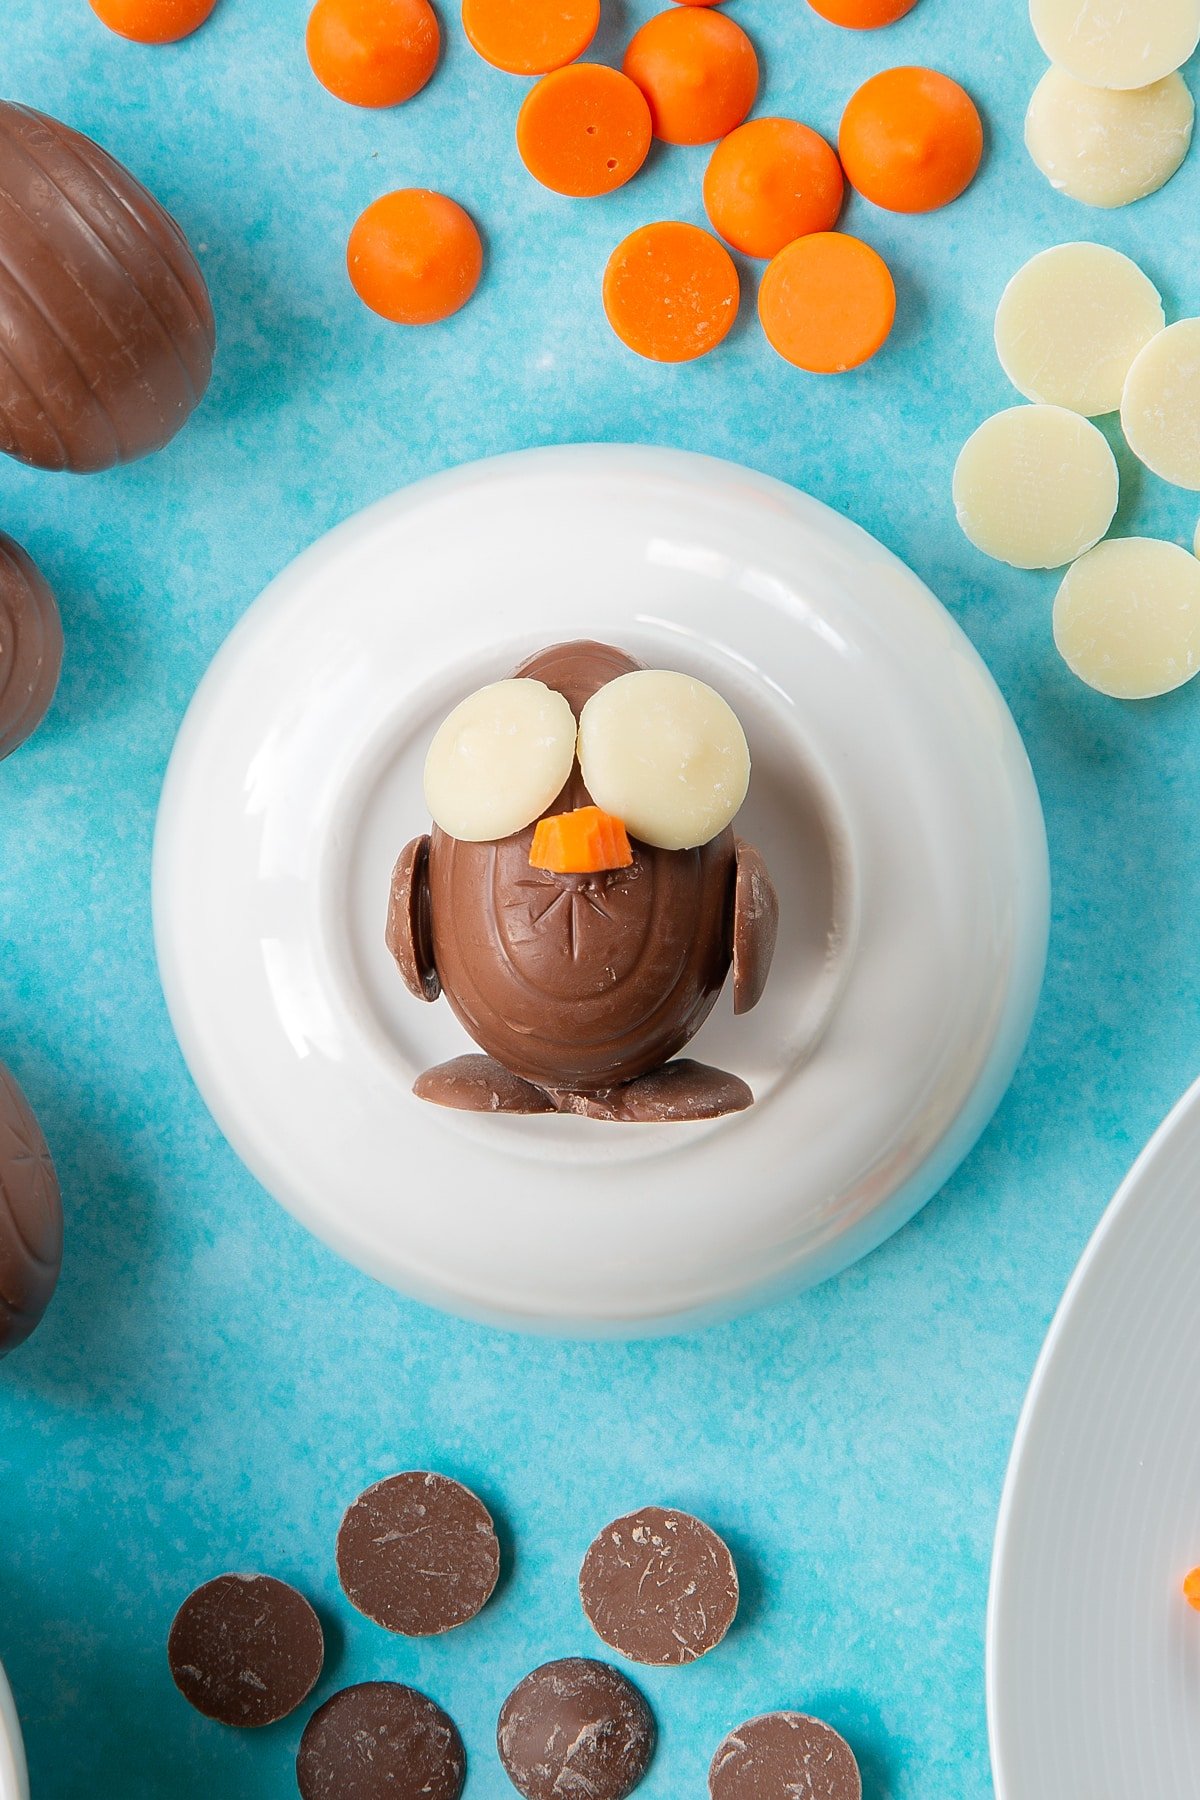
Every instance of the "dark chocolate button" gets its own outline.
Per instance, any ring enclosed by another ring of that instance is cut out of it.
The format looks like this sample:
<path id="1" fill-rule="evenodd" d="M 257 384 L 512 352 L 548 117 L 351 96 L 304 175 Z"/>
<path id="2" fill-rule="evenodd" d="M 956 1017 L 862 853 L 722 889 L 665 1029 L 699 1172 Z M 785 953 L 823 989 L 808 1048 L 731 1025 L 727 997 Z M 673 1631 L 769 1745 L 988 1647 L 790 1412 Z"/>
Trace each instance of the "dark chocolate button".
<path id="1" fill-rule="evenodd" d="M 579 1578 L 583 1608 L 601 1639 L 632 1661 L 659 1666 L 677 1666 L 697 1660 L 721 1642 L 736 1616 L 739 1594 L 737 1573 L 729 1549 L 707 1525 L 685 1513 L 650 1506 L 614 1521 L 601 1532 L 589 1549 Z"/>
<path id="2" fill-rule="evenodd" d="M 337 1540 L 337 1567 L 342 1586 L 355 1608 L 389 1630 L 409 1636 L 425 1636 L 443 1633 L 473 1618 L 490 1598 L 499 1575 L 499 1549 L 492 1518 L 478 1498 L 459 1483 L 439 1474 L 414 1471 L 391 1476 L 366 1490 L 347 1510 Z"/>
<path id="3" fill-rule="evenodd" d="M 24 1341 L 39 1323 L 53 1294 L 62 1260 L 62 1213 L 60 1191 L 46 1142 L 22 1091 L 9 1071 L 0 1063 L 0 1357 Z"/>
<path id="4" fill-rule="evenodd" d="M 20 105 L 0 101 L 0 449 L 38 468 L 94 472 L 165 446 L 187 420 L 209 384 L 214 347 L 214 322 L 206 284 L 178 225 L 135 178 L 90 140 L 54 119 Z"/>
<path id="5" fill-rule="evenodd" d="M 862 1784 L 857 1762 L 847 1742 L 824 1722 L 796 1712 L 778 1712 L 754 1718 L 728 1735 L 715 1754 L 708 1774 L 711 1800 L 813 1800 L 861 1800 Z"/>
<path id="6" fill-rule="evenodd" d="M 31 736 L 49 709 L 58 683 L 63 653 L 63 637 L 58 609 L 51 589 L 25 551 L 11 538 L 0 531 L 0 761 Z"/>
<path id="7" fill-rule="evenodd" d="M 184 1697 L 202 1714 L 229 1726 L 262 1727 L 284 1718 L 303 1702 L 319 1679 L 324 1657 L 323 1634 L 318 1618 L 306 1599 L 289 1585 L 270 1576 L 225 1574 L 200 1586 L 185 1601 L 173 1621 L 167 1653 L 173 1678 Z"/>
<path id="8" fill-rule="evenodd" d="M 526 1677 L 508 1697 L 499 1718 L 497 1742 L 500 1758 L 509 1778 L 525 1800 L 624 1800 L 645 1776 L 654 1752 L 656 1728 L 649 1706 L 637 1688 L 615 1669 L 593 1660 L 573 1658 L 545 1664 Z"/>
<path id="9" fill-rule="evenodd" d="M 297 1759 L 297 1780 L 302 1800 L 459 1800 L 465 1782 L 466 1758 L 461 1736 L 450 1717 L 430 1699 L 411 1688 L 392 1682 L 369 1682 L 340 1690 L 317 1710 L 304 1731 Z"/>

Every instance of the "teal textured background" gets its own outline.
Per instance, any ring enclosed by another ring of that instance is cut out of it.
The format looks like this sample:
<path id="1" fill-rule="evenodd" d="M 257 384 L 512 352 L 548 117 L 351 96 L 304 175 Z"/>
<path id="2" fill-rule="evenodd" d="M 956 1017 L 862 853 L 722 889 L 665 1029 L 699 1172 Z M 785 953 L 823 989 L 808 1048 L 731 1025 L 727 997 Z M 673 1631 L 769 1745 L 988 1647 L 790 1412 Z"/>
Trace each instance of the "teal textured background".
<path id="1" fill-rule="evenodd" d="M 991 350 L 991 316 L 1005 280 L 1032 251 L 1080 235 L 1113 243 L 1142 259 L 1176 315 L 1200 311 L 1200 159 L 1153 199 L 1120 214 L 1091 213 L 1053 195 L 1024 156 L 1021 118 L 1042 63 L 1019 0 L 923 0 L 899 27 L 861 36 L 823 25 L 800 0 L 730 0 L 763 55 L 761 110 L 791 113 L 830 133 L 858 81 L 894 62 L 931 62 L 965 81 L 986 111 L 985 173 L 963 202 L 929 219 L 888 217 L 855 200 L 846 221 L 891 259 L 901 292 L 898 328 L 885 353 L 861 373 L 824 382 L 788 368 L 761 340 L 748 290 L 734 337 L 703 363 L 669 370 L 631 358 L 604 325 L 598 283 L 609 249 L 634 225 L 659 216 L 699 219 L 704 150 L 656 150 L 641 178 L 605 202 L 566 203 L 532 184 L 514 152 L 513 121 L 524 86 L 478 62 L 444 3 L 445 59 L 430 87 L 403 110 L 373 115 L 342 107 L 315 85 L 302 53 L 306 0 L 221 0 L 209 25 L 180 47 L 141 49 L 106 34 L 82 0 L 25 0 L 4 10 L 0 90 L 90 132 L 145 180 L 188 230 L 211 285 L 221 334 L 215 382 L 201 413 L 161 457 L 86 481 L 0 467 L 0 520 L 39 560 L 61 597 L 69 653 L 58 703 L 40 735 L 0 769 L 0 1047 L 39 1111 L 63 1179 L 69 1237 L 60 1295 L 36 1339 L 0 1366 L 0 1647 L 25 1723 L 35 1800 L 286 1797 L 303 1715 L 258 1735 L 233 1735 L 193 1714 L 171 1687 L 163 1649 L 174 1608 L 194 1583 L 226 1568 L 260 1568 L 297 1581 L 322 1609 L 331 1649 L 319 1695 L 371 1675 L 413 1680 L 452 1710 L 469 1745 L 469 1800 L 510 1794 L 491 1747 L 496 1713 L 510 1685 L 541 1659 L 596 1649 L 574 1595 L 579 1558 L 595 1529 L 628 1506 L 659 1498 L 694 1509 L 726 1533 L 741 1562 L 746 1604 L 727 1645 L 695 1669 L 641 1676 L 661 1720 L 661 1749 L 644 1800 L 700 1795 L 709 1756 L 730 1725 L 777 1704 L 815 1709 L 847 1732 L 863 1762 L 867 1800 L 972 1800 L 989 1792 L 982 1641 L 990 1543 L 1011 1432 L 1037 1349 L 1070 1269 L 1132 1153 L 1196 1072 L 1200 995 L 1195 954 L 1200 701 L 1194 692 L 1127 709 L 1074 685 L 1050 643 L 1051 577 L 1014 574 L 977 556 L 956 531 L 948 489 L 955 453 L 974 423 L 1013 399 Z M 527 1341 L 439 1317 L 376 1287 L 311 1240 L 248 1178 L 207 1117 L 174 1046 L 154 971 L 148 865 L 160 778 L 184 708 L 211 655 L 266 581 L 325 528 L 413 478 L 493 451 L 580 439 L 637 440 L 715 452 L 803 486 L 872 530 L 930 581 L 989 661 L 1027 738 L 1046 807 L 1057 891 L 1049 979 L 1030 1049 L 996 1123 L 948 1189 L 883 1251 L 814 1295 L 698 1337 L 622 1347 Z M 337 1592 L 332 1545 L 342 1507 L 373 1478 L 413 1464 L 445 1469 L 476 1486 L 503 1521 L 509 1575 L 495 1603 L 469 1628 L 423 1646 L 392 1638 L 353 1613 Z M 447 326 L 406 334 L 362 310 L 344 277 L 344 239 L 359 209 L 389 187 L 441 186 L 471 207 L 487 233 L 488 271 L 475 302 Z M 1124 453 L 1121 527 L 1191 541 L 1197 504 L 1135 469 Z M 613 58 L 650 6 L 607 0 L 598 54 Z"/>

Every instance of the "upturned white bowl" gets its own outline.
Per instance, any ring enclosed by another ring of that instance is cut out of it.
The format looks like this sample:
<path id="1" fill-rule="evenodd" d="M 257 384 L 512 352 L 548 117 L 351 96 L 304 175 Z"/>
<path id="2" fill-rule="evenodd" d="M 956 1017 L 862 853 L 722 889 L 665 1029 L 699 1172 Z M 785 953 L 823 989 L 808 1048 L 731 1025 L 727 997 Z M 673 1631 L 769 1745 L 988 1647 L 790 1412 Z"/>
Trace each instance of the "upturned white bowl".
<path id="1" fill-rule="evenodd" d="M 876 1246 L 931 1196 L 973 1144 L 1005 1090 L 1033 1019 L 1049 928 L 1045 831 L 1029 762 L 1001 695 L 968 640 L 921 582 L 875 540 L 816 501 L 741 467 L 659 450 L 586 446 L 522 454 L 460 469 L 393 496 L 331 533 L 273 582 L 219 652 L 184 721 L 163 790 L 154 861 L 154 918 L 161 975 L 175 1029 L 200 1090 L 228 1138 L 268 1190 L 338 1251 L 388 1284 L 457 1311 L 520 1327 L 603 1334 L 679 1329 L 825 1277 Z M 406 993 L 382 943 L 390 870 L 401 845 L 428 826 L 420 775 L 430 735 L 457 699 L 543 645 L 580 636 L 613 640 L 650 663 L 704 676 L 738 708 L 755 758 L 751 794 L 736 827 L 764 853 L 781 896 L 781 945 L 766 999 L 736 1021 L 726 998 L 696 1041 L 693 1054 L 746 1076 L 759 1098 L 748 1114 L 705 1126 L 610 1126 L 576 1118 L 471 1118 L 418 1103 L 410 1086 L 422 1068 L 472 1047 L 444 1003 L 425 1007 Z"/>

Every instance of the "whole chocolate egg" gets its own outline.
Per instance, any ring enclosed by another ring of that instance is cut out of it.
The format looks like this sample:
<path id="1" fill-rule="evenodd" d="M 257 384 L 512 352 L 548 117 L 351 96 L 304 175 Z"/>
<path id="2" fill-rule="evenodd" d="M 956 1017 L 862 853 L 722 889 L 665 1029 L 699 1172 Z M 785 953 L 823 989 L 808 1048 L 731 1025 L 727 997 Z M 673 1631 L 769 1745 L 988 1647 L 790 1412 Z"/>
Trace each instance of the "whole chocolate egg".
<path id="1" fill-rule="evenodd" d="M 160 449 L 180 430 L 202 397 L 210 379 L 215 339 L 213 312 L 203 278 L 180 227 L 136 179 L 95 143 L 65 125 L 27 107 L 0 101 L 0 449 L 37 468 L 92 473 Z"/>
<path id="2" fill-rule="evenodd" d="M 663 849 L 630 836 L 627 863 L 584 874 L 558 872 L 531 862 L 536 820 L 507 836 L 478 842 L 456 837 L 439 828 L 407 845 L 393 874 L 387 941 L 411 993 L 430 1002 L 443 994 L 484 1055 L 461 1057 L 422 1074 L 414 1089 L 420 1098 L 464 1110 L 519 1112 L 572 1111 L 603 1119 L 633 1121 L 702 1119 L 745 1108 L 753 1097 L 739 1077 L 676 1057 L 708 1017 L 732 969 L 735 1012 L 748 1011 L 762 995 L 775 944 L 779 907 L 762 859 L 727 826 L 696 849 Z M 514 672 L 563 695 L 577 721 L 593 694 L 642 666 L 615 647 L 588 641 L 559 645 L 530 659 Z M 565 784 L 540 818 L 564 815 L 593 804 L 577 756 Z"/>
<path id="3" fill-rule="evenodd" d="M 0 1063 L 0 1357 L 24 1341 L 39 1323 L 52 1297 L 60 1271 L 62 1252 L 62 1215 L 60 1191 L 47 1145 L 27 1100 L 10 1072 Z"/>
<path id="4" fill-rule="evenodd" d="M 12 539 L 0 531 L 0 761 L 31 736 L 49 709 L 57 686 L 63 655 L 62 628 L 54 595 L 29 555 Z"/>

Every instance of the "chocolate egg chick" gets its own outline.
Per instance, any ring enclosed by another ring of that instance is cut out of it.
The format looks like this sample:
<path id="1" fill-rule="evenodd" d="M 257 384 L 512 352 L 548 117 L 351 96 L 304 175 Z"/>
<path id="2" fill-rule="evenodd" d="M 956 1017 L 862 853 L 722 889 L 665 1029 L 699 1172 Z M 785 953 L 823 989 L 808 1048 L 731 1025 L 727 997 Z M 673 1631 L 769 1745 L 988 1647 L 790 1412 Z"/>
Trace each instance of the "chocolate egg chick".
<path id="1" fill-rule="evenodd" d="M 732 969 L 735 1013 L 749 1010 L 763 993 L 776 938 L 779 907 L 762 859 L 730 829 L 750 775 L 742 729 L 725 703 L 701 682 L 643 667 L 616 647 L 577 641 L 541 652 L 504 681 L 465 700 L 435 737 L 425 775 L 435 829 L 405 847 L 394 870 L 386 941 L 411 992 L 429 1002 L 443 995 L 484 1054 L 459 1057 L 420 1076 L 414 1088 L 420 1098 L 468 1111 L 567 1112 L 625 1122 L 705 1119 L 744 1109 L 754 1097 L 740 1078 L 678 1056 L 708 1017 Z"/>

